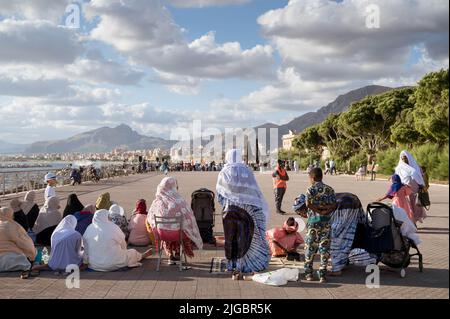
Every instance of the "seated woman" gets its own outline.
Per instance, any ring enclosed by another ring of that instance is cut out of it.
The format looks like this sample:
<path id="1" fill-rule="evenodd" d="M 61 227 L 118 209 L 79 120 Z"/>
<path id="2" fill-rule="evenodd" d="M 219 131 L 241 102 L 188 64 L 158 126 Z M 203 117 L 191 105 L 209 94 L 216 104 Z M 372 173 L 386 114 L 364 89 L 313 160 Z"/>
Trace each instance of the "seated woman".
<path id="1" fill-rule="evenodd" d="M 160 238 L 162 242 L 164 250 L 169 257 L 169 264 L 173 265 L 181 258 L 180 253 L 180 241 L 179 243 L 180 234 L 178 229 L 174 230 L 170 225 L 158 225 L 158 229 L 156 229 L 156 217 L 174 218 L 180 215 L 183 221 L 183 251 L 187 257 L 194 257 L 193 250 L 194 246 L 198 249 L 203 249 L 203 243 L 194 214 L 190 206 L 178 192 L 178 187 L 176 179 L 172 177 L 165 177 L 158 186 L 155 198 L 150 208 L 147 221 L 151 228 L 155 238 Z M 155 242 L 156 247 L 159 247 L 157 242 Z"/>
<path id="2" fill-rule="evenodd" d="M 75 265 L 82 266 L 82 237 L 80 233 L 75 230 L 77 223 L 76 218 L 72 215 L 68 215 L 61 221 L 51 236 L 51 252 L 48 264 L 33 266 L 33 270 L 39 270 L 48 269 L 52 270 L 65 271 L 68 265 Z"/>
<path id="3" fill-rule="evenodd" d="M 20 205 L 21 209 L 26 216 L 27 218 L 28 224 L 28 228 L 32 230 L 35 224 L 35 222 L 39 214 L 39 208 L 35 201 L 36 194 L 35 191 L 30 191 L 26 193 L 26 194 L 23 201 L 22 201 Z"/>
<path id="4" fill-rule="evenodd" d="M 96 210 L 104 209 L 109 210 L 110 208 L 113 204 L 110 199 L 110 193 L 107 192 L 99 196 L 96 201 Z"/>
<path id="5" fill-rule="evenodd" d="M 36 235 L 36 242 L 38 245 L 51 246 L 51 236 L 53 232 L 62 219 L 62 215 L 60 211 L 60 203 L 58 197 L 48 197 L 44 205 L 41 209 L 35 224 L 34 231 Z"/>
<path id="6" fill-rule="evenodd" d="M 23 228 L 23 227 L 13 220 L 13 210 L 8 207 L 0 208 L 0 272 L 13 271 L 28 271 L 31 267 L 31 262 L 34 261 L 36 254 L 36 250 L 32 240 Z"/>
<path id="7" fill-rule="evenodd" d="M 151 238 L 146 225 L 147 215 L 148 215 L 146 202 L 143 198 L 137 201 L 135 210 L 132 215 L 130 219 L 129 226 L 128 224 L 129 236 L 128 243 L 132 245 L 139 246 L 147 246 L 151 244 Z"/>
<path id="8" fill-rule="evenodd" d="M 23 227 L 25 231 L 28 231 L 29 229 L 28 221 L 27 217 L 21 208 L 21 201 L 18 199 L 12 199 L 10 203 L 10 207 L 13 211 L 13 218 L 15 222 L 16 222 Z"/>
<path id="9" fill-rule="evenodd" d="M 377 202 L 381 202 L 387 199 L 392 199 L 392 204 L 403 209 L 407 214 L 410 219 L 413 223 L 415 222 L 413 209 L 410 202 L 409 197 L 413 192 L 409 186 L 402 184 L 400 175 L 394 174 L 391 178 L 392 184 L 389 189 L 385 196 L 378 199 L 377 198 Z"/>
<path id="10" fill-rule="evenodd" d="M 265 239 L 266 226 L 268 219 L 268 206 L 253 174 L 242 161 L 241 150 L 234 149 L 227 152 L 225 165 L 219 174 L 216 188 L 219 202 L 223 208 L 223 223 L 225 239 L 225 252 L 228 263 L 228 271 L 232 272 L 232 278 L 237 280 L 241 279 L 243 273 L 250 274 L 264 270 L 268 268 L 270 260 L 269 245 Z"/>
<path id="11" fill-rule="evenodd" d="M 283 257 L 287 255 L 287 252 L 296 252 L 298 246 L 304 243 L 302 236 L 298 232 L 299 225 L 298 224 L 293 217 L 289 217 L 284 223 L 282 228 L 275 228 L 271 229 L 266 232 L 266 240 L 268 240 L 270 250 L 272 257 Z"/>
<path id="12" fill-rule="evenodd" d="M 84 253 L 83 254 L 83 263 L 93 270 L 100 271 L 113 271 L 128 267 L 136 267 L 141 266 L 140 261 L 150 256 L 153 253 L 151 249 L 142 254 L 134 249 L 127 249 L 127 244 L 125 240 L 125 236 L 118 226 L 109 220 L 109 212 L 106 210 L 98 210 L 94 215 L 92 223 L 87 229 L 83 236 Z"/>
<path id="13" fill-rule="evenodd" d="M 65 217 L 69 215 L 72 215 L 76 213 L 81 211 L 84 207 L 82 203 L 79 200 L 76 194 L 70 194 L 68 197 L 66 206 L 63 213 L 63 217 Z"/>
<path id="14" fill-rule="evenodd" d="M 120 206 L 116 204 L 114 204 L 110 207 L 109 212 L 109 217 L 111 221 L 115 224 L 121 229 L 125 236 L 125 237 L 127 241 L 129 236 L 128 223 L 127 218 L 126 218 L 124 209 Z"/>
<path id="15" fill-rule="evenodd" d="M 365 224 L 367 216 L 358 197 L 356 195 L 349 193 L 336 193 L 337 209 L 331 214 L 331 245 L 330 249 L 332 269 L 330 275 L 333 276 L 338 276 L 342 274 L 342 269 L 348 264 L 348 257 L 353 245 L 358 224 Z"/>
<path id="16" fill-rule="evenodd" d="M 87 228 L 92 222 L 93 216 L 95 212 L 95 206 L 93 205 L 89 205 L 85 207 L 81 210 L 82 211 L 76 213 L 73 215 L 77 220 L 77 224 L 75 230 L 79 232 L 82 236 L 83 235 Z"/>

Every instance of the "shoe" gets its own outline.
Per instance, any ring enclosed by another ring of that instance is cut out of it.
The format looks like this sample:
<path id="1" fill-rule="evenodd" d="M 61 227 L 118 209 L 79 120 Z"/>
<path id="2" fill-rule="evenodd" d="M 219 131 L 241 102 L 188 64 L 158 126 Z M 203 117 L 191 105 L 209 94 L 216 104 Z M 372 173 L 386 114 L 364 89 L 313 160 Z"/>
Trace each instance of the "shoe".
<path id="1" fill-rule="evenodd" d="M 327 279 L 325 277 L 321 277 L 319 282 L 322 283 L 327 283 Z"/>

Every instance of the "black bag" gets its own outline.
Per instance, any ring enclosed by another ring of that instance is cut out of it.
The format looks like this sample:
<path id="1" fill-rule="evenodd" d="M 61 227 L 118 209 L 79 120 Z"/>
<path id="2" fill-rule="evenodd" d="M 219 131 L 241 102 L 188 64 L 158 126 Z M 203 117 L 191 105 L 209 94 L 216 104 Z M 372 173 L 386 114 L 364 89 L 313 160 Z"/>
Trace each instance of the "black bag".
<path id="1" fill-rule="evenodd" d="M 394 249 L 394 242 L 392 230 L 393 226 L 389 225 L 379 229 L 375 229 L 370 226 L 366 226 L 365 233 L 365 239 L 364 248 L 367 252 L 377 254 L 388 252 Z"/>
<path id="2" fill-rule="evenodd" d="M 428 211 L 431 204 L 428 191 L 427 191 L 422 188 L 420 188 L 418 194 L 417 200 L 419 205 L 423 207 Z"/>

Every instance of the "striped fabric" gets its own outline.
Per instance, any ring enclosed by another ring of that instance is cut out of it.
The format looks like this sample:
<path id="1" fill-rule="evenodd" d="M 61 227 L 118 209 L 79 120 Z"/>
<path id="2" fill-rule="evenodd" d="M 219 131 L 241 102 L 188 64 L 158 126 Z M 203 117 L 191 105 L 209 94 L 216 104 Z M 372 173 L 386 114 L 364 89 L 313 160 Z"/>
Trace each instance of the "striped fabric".
<path id="1" fill-rule="evenodd" d="M 331 217 L 331 248 L 330 246 L 332 269 L 333 272 L 341 271 L 348 264 L 348 257 L 352 247 L 358 223 L 365 223 L 366 215 L 363 209 L 360 201 L 356 195 L 348 193 L 337 193 L 336 198 L 338 203 L 338 207 Z"/>
<path id="2" fill-rule="evenodd" d="M 228 260 L 228 264 L 227 267 L 229 271 L 236 270 L 245 273 L 257 272 L 262 271 L 268 268 L 270 260 L 269 246 L 266 240 L 265 241 L 266 223 L 265 216 L 262 208 L 250 205 L 241 204 L 232 202 L 226 199 L 219 194 L 218 199 L 220 205 L 224 208 L 230 205 L 236 206 L 246 211 L 252 218 L 255 226 L 250 246 L 245 255 L 237 260 Z"/>

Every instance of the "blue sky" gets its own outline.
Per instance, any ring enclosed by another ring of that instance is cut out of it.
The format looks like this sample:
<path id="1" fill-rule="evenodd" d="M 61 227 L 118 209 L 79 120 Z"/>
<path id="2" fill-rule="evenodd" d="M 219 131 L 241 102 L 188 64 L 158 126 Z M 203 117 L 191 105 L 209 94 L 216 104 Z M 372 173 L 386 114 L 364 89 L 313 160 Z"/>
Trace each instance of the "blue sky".
<path id="1" fill-rule="evenodd" d="M 0 62 L 0 140 L 22 143 L 65 137 L 104 125 L 111 126 L 127 123 L 142 134 L 167 137 L 175 126 L 189 128 L 193 120 L 200 119 L 212 127 L 250 127 L 269 121 L 282 124 L 306 112 L 314 111 L 332 101 L 339 95 L 365 85 L 376 84 L 392 86 L 414 85 L 425 73 L 448 67 L 448 1 L 372 0 L 350 1 L 308 0 L 92 0 L 82 3 L 81 30 L 64 29 L 65 9 L 72 0 L 12 0 L 0 2 Z M 365 22 L 367 15 L 366 9 L 372 3 L 380 8 L 380 28 L 369 30 Z"/>

